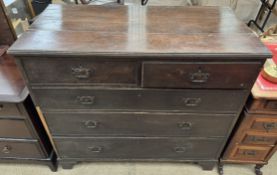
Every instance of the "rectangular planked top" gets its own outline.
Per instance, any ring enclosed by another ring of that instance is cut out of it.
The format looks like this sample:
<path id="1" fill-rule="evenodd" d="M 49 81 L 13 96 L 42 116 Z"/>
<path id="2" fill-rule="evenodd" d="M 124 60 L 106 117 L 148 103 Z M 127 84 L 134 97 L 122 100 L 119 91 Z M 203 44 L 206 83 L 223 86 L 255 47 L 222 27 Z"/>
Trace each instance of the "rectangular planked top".
<path id="1" fill-rule="evenodd" d="M 231 9 L 226 7 L 187 7 L 131 6 L 89 6 L 67 5 L 49 5 L 47 9 L 43 12 L 33 24 L 30 29 L 21 36 L 9 50 L 9 53 L 15 55 L 71 55 L 76 56 L 81 55 L 128 56 L 161 56 L 182 57 L 186 56 L 201 57 L 220 57 L 225 56 L 234 57 L 238 56 L 251 57 L 270 57 L 270 53 L 264 45 L 259 40 L 255 34 L 244 24 L 237 19 Z"/>

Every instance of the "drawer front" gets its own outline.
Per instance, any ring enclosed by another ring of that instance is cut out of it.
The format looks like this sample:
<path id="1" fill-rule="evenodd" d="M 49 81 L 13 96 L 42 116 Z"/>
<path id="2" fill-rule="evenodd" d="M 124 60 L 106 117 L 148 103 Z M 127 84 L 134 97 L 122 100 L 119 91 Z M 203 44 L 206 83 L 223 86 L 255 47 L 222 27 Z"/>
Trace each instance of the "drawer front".
<path id="1" fill-rule="evenodd" d="M 265 159 L 267 155 L 271 149 L 271 147 L 263 147 L 245 146 L 237 146 L 235 149 L 231 158 L 235 160 L 244 160 L 261 161 L 265 160 Z"/>
<path id="2" fill-rule="evenodd" d="M 99 89 L 87 89 L 83 88 L 77 89 L 65 89 L 33 89 L 33 92 L 36 96 L 36 100 L 41 108 L 45 110 L 50 109 L 104 109 L 121 110 L 125 109 L 128 110 L 132 109 L 139 110 L 173 110 L 205 112 L 216 112 L 214 113 L 224 112 L 237 113 L 242 107 L 244 100 L 248 93 L 247 91 L 224 91 L 216 90 L 212 91 L 198 90 L 152 90 L 130 89 L 125 90 L 119 89 L 105 89 L 107 90 Z"/>
<path id="3" fill-rule="evenodd" d="M 30 131 L 27 126 L 27 124 L 25 120 L 14 120 L 4 119 L 0 119 L 0 137 L 3 138 L 33 138 L 33 137 Z"/>
<path id="4" fill-rule="evenodd" d="M 0 117 L 11 118 L 23 118 L 23 117 L 20 113 L 16 105 L 17 104 L 9 103 L 1 103 L 0 101 Z"/>
<path id="5" fill-rule="evenodd" d="M 269 118 L 257 117 L 253 116 L 253 121 L 251 127 L 251 129 L 259 131 L 262 131 L 268 133 L 277 133 L 277 118 Z"/>
<path id="6" fill-rule="evenodd" d="M 116 61 L 118 62 L 102 61 L 103 62 L 92 61 L 87 58 L 80 59 L 68 58 L 61 59 L 57 58 L 53 59 L 41 58 L 39 59 L 24 59 L 22 64 L 25 70 L 27 77 L 31 84 L 62 85 L 90 84 L 111 84 L 109 85 L 118 84 L 125 84 L 136 85 L 138 80 L 138 73 L 139 65 L 135 62 L 126 62 Z"/>
<path id="7" fill-rule="evenodd" d="M 143 87 L 153 87 L 176 88 L 213 88 L 236 89 L 240 89 L 251 88 L 259 72 L 262 63 L 230 63 L 226 62 L 222 63 L 186 63 L 164 62 L 144 62 L 143 64 L 142 81 Z"/>
<path id="8" fill-rule="evenodd" d="M 129 137 L 121 138 L 103 138 L 98 138 L 75 139 L 63 138 L 54 138 L 56 143 L 59 155 L 63 158 L 76 158 L 99 159 L 173 159 L 177 160 L 196 159 L 214 159 L 218 158 L 219 150 L 223 142 L 222 140 L 212 139 L 196 139 L 174 138 L 127 138 Z"/>
<path id="9" fill-rule="evenodd" d="M 256 144 L 265 145 L 275 145 L 277 141 L 277 135 L 263 134 L 259 133 L 255 133 L 247 132 L 243 138 L 242 141 L 243 144 L 253 144 L 258 145 Z"/>
<path id="10" fill-rule="evenodd" d="M 145 113 L 103 113 L 43 113 L 46 119 L 52 134 L 54 135 L 89 136 L 222 136 L 226 136 L 235 118 L 235 115 L 220 115 L 190 114 L 158 113 L 153 114 Z"/>
<path id="11" fill-rule="evenodd" d="M 44 158 L 43 154 L 40 151 L 38 141 L 33 140 L 31 141 L 0 141 L 0 157 L 7 158 Z"/>
<path id="12" fill-rule="evenodd" d="M 255 99 L 251 96 L 247 102 L 246 107 L 247 108 L 249 113 L 272 114 L 277 118 L 276 116 L 277 112 L 277 100 L 261 99 Z"/>

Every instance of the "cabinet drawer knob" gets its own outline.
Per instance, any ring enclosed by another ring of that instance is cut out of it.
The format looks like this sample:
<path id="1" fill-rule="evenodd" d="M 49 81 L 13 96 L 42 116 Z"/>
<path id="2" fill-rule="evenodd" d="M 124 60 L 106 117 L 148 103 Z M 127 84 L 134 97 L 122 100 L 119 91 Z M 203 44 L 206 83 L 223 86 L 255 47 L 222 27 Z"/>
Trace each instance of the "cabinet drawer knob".
<path id="1" fill-rule="evenodd" d="M 13 147 L 7 145 L 5 146 L 4 147 L 2 150 L 3 153 L 8 154 L 11 152 L 12 148 Z"/>
<path id="2" fill-rule="evenodd" d="M 95 98 L 94 96 L 77 96 L 77 101 L 83 105 L 90 105 L 94 104 Z"/>
<path id="3" fill-rule="evenodd" d="M 90 152 L 97 153 L 99 153 L 103 151 L 103 147 L 99 146 L 93 146 L 88 148 Z"/>
<path id="4" fill-rule="evenodd" d="M 183 153 L 187 151 L 187 148 L 183 146 L 179 147 L 175 147 L 174 150 L 176 153 Z"/>
<path id="5" fill-rule="evenodd" d="M 89 78 L 93 71 L 91 69 L 83 67 L 84 66 L 79 66 L 77 67 L 72 67 L 71 70 L 73 76 L 78 79 L 85 79 Z"/>
<path id="6" fill-rule="evenodd" d="M 184 98 L 183 100 L 185 104 L 185 106 L 191 107 L 195 107 L 199 105 L 201 102 L 202 101 L 201 98 Z"/>
<path id="7" fill-rule="evenodd" d="M 265 130 L 269 131 L 277 128 L 277 124 L 273 122 L 269 123 L 263 123 L 263 126 Z"/>
<path id="8" fill-rule="evenodd" d="M 3 104 L 0 104 L 0 111 L 3 110 L 4 106 Z"/>
<path id="9" fill-rule="evenodd" d="M 190 122 L 182 122 L 178 124 L 178 127 L 185 130 L 190 130 L 192 127 L 192 123 Z"/>
<path id="10" fill-rule="evenodd" d="M 190 81 L 193 83 L 205 83 L 207 82 L 210 75 L 211 74 L 202 72 L 201 68 L 199 68 L 197 72 L 193 73 L 190 74 Z"/>
<path id="11" fill-rule="evenodd" d="M 93 129 L 98 127 L 99 123 L 97 121 L 93 121 L 89 120 L 85 122 L 86 129 L 87 128 Z"/>

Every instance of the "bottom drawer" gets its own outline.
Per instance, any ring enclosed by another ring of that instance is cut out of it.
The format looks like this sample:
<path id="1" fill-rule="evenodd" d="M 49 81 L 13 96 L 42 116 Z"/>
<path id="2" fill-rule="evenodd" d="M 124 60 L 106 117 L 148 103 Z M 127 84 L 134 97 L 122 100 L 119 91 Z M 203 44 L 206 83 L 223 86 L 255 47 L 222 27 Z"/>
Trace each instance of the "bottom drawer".
<path id="1" fill-rule="evenodd" d="M 267 146 L 269 147 L 263 146 L 264 147 L 252 146 L 237 146 L 234 150 L 232 154 L 231 159 L 236 160 L 242 160 L 257 161 L 261 161 L 265 160 L 266 157 L 271 149 L 271 147 Z"/>
<path id="2" fill-rule="evenodd" d="M 61 158 L 70 158 L 103 159 L 166 159 L 178 160 L 197 159 L 217 159 L 219 155 L 223 140 L 210 138 L 209 139 L 183 138 L 164 138 L 148 137 L 150 138 L 136 137 L 129 138 L 127 137 L 121 138 L 101 137 L 89 138 L 55 138 L 56 145 Z"/>
<path id="3" fill-rule="evenodd" d="M 41 151 L 40 146 L 37 140 L 27 140 L 29 141 L 23 140 L 25 141 L 19 140 L 6 140 L 2 141 L 1 139 L 0 144 L 0 157 L 5 158 L 44 158 L 43 154 Z"/>

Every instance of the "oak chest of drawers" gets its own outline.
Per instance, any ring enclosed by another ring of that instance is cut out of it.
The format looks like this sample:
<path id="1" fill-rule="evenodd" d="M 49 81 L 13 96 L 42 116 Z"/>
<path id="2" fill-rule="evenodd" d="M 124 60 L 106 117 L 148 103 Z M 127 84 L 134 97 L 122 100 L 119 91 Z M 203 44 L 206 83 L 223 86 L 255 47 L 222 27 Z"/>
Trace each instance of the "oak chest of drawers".
<path id="1" fill-rule="evenodd" d="M 217 161 L 249 94 L 251 88 L 264 61 L 270 54 L 260 41 L 240 22 L 236 19 L 230 8 L 208 7 L 153 7 L 119 6 L 114 7 L 100 6 L 68 6 L 50 5 L 39 17 L 25 34 L 10 48 L 9 53 L 15 55 L 24 75 L 36 104 L 40 107 L 46 120 L 56 146 L 61 164 L 65 168 L 71 168 L 75 163 L 83 161 L 163 161 L 198 162 L 206 170 L 211 170 Z"/>

